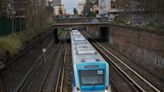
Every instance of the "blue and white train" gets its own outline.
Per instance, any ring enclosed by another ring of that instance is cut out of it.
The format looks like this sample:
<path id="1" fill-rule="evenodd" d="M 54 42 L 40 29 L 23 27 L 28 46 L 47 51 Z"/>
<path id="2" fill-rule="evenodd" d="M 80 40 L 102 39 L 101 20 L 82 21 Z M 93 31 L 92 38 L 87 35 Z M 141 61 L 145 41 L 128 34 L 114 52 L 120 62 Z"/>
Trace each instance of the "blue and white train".
<path id="1" fill-rule="evenodd" d="M 108 64 L 98 52 L 81 33 L 77 30 L 71 30 L 70 35 L 71 35 L 71 39 L 72 57 L 72 62 L 73 60 L 72 69 L 73 73 L 72 74 L 72 85 L 73 87 L 72 92 L 111 92 L 111 84 L 109 78 L 109 66 Z"/>

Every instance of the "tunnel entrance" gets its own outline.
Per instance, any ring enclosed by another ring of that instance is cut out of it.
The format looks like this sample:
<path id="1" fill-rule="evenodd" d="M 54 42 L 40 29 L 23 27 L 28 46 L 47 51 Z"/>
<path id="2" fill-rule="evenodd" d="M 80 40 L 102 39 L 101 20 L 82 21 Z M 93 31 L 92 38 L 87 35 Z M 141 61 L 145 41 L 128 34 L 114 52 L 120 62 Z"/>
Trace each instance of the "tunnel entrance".
<path id="1" fill-rule="evenodd" d="M 108 33 L 109 35 L 108 31 L 108 27 L 101 27 L 100 30 L 100 37 L 101 41 L 106 42 L 104 41 L 108 41 Z"/>
<path id="2" fill-rule="evenodd" d="M 56 27 L 53 32 L 54 34 L 54 39 L 55 43 L 58 43 L 59 39 L 58 41 L 58 29 Z"/>

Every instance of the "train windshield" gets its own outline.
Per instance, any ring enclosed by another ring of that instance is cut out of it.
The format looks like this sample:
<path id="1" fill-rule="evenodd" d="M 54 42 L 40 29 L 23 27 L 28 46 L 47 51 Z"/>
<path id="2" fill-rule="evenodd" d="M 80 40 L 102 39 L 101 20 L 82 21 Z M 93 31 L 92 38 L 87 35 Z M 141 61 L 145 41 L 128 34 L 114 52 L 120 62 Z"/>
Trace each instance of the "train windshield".
<path id="1" fill-rule="evenodd" d="M 104 83 L 103 84 L 104 80 L 104 74 L 103 70 L 81 70 L 80 72 L 80 76 L 81 84 L 84 85 L 103 85 Z"/>

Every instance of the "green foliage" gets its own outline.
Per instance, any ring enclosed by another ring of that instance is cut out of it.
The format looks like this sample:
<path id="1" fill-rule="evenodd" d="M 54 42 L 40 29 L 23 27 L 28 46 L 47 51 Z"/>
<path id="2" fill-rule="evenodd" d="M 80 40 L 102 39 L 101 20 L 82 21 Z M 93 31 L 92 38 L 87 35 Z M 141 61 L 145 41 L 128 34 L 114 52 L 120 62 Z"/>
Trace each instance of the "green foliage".
<path id="1" fill-rule="evenodd" d="M 42 26 L 29 29 L 24 32 L 20 33 L 21 37 L 20 37 L 23 42 L 24 43 L 28 43 L 32 41 L 37 35 L 46 31 L 51 27 L 51 24 L 47 24 L 43 26 Z"/>
<path id="2" fill-rule="evenodd" d="M 116 19 L 111 23 L 118 24 L 126 24 L 126 21 L 122 19 Z"/>
<path id="3" fill-rule="evenodd" d="M 155 30 L 164 31 L 164 24 L 163 24 L 158 21 L 153 21 L 155 22 L 150 22 L 144 26 L 146 28 Z"/>
<path id="4" fill-rule="evenodd" d="M 90 13 L 86 16 L 89 17 L 96 17 L 96 12 L 88 12 Z"/>
<path id="5" fill-rule="evenodd" d="M 74 14 L 78 14 L 78 12 L 76 8 L 73 9 Z"/>
<path id="6" fill-rule="evenodd" d="M 11 34 L 11 35 L 5 37 L 1 37 L 0 40 L 0 49 L 7 51 L 11 54 L 12 54 L 12 55 L 17 53 L 18 49 L 20 49 L 22 45 L 22 41 L 21 41 L 19 36 L 15 34 Z"/>
<path id="7" fill-rule="evenodd" d="M 58 36 L 61 37 L 64 35 L 64 29 L 62 28 L 60 28 L 58 32 Z"/>
<path id="8" fill-rule="evenodd" d="M 44 32 L 50 28 L 52 26 L 48 24 L 39 28 L 34 28 L 30 30 L 23 31 L 18 33 L 14 33 L 5 37 L 1 37 L 0 40 L 0 50 L 3 50 L 8 52 L 12 55 L 17 54 L 17 53 L 19 50 L 23 45 L 23 44 L 27 43 L 26 44 L 30 42 L 34 39 L 35 39 L 35 37 L 39 34 Z"/>
<path id="9" fill-rule="evenodd" d="M 54 10 L 55 9 L 51 6 L 52 2 L 48 2 L 48 6 L 46 8 L 48 12 L 48 13 L 52 15 Z"/>

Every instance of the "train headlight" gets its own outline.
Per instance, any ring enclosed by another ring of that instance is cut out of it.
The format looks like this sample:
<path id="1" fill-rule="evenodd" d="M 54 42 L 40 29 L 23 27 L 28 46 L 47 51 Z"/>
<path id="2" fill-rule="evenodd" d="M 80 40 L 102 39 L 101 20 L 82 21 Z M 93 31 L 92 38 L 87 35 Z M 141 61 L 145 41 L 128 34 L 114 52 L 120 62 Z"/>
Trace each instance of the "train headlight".
<path id="1" fill-rule="evenodd" d="M 80 90 L 81 89 L 77 88 L 77 92 L 80 92 Z"/>
<path id="2" fill-rule="evenodd" d="M 105 91 L 106 92 L 108 92 L 108 86 L 106 86 Z"/>

